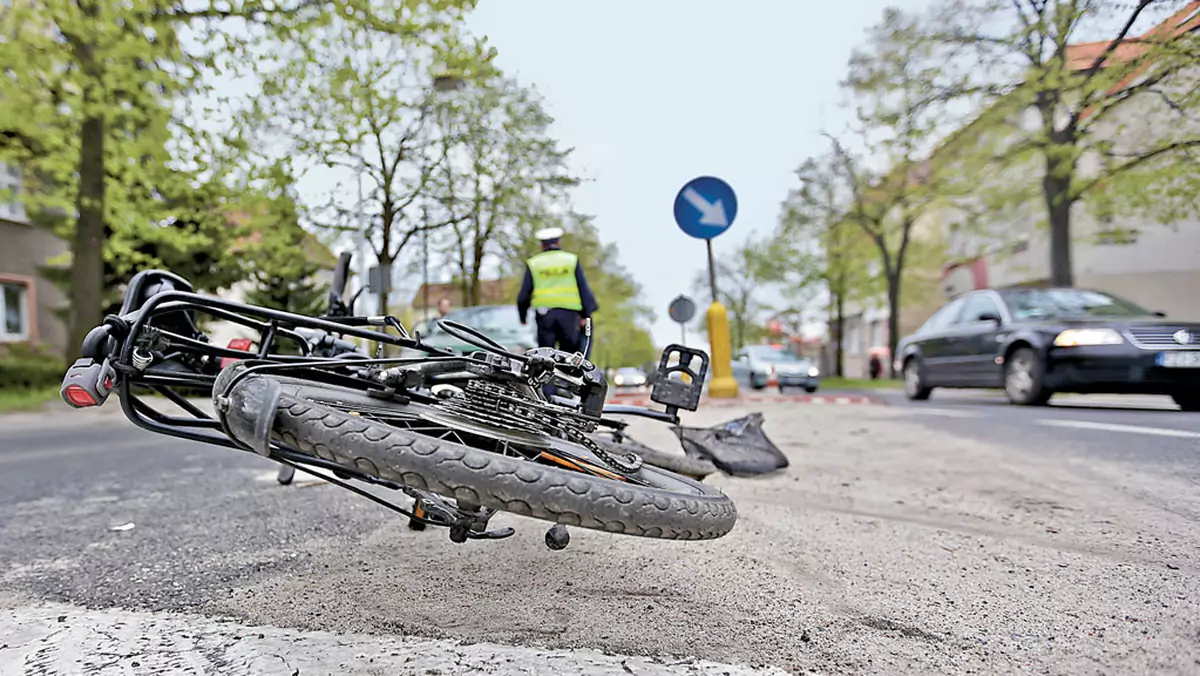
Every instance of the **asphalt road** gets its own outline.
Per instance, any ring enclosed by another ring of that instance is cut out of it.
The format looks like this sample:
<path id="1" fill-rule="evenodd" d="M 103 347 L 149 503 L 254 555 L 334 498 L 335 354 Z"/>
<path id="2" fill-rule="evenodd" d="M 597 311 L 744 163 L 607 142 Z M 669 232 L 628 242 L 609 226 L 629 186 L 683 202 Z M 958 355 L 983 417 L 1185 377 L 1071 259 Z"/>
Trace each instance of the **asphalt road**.
<path id="1" fill-rule="evenodd" d="M 276 464 L 250 454 L 159 436 L 133 427 L 118 415 L 85 425 L 73 425 L 56 415 L 57 425 L 41 428 L 24 427 L 0 434 L 0 564 L 4 582 L 44 599 L 94 606 L 112 606 L 149 610 L 188 610 L 198 608 L 237 582 L 252 578 L 259 570 L 285 571 L 303 555 L 298 545 L 316 538 L 353 542 L 358 534 L 389 519 L 389 513 L 345 491 L 327 491 L 317 501 L 306 488 L 284 488 L 274 482 Z M 132 523 L 130 530 L 109 530 Z"/>
<path id="2" fill-rule="evenodd" d="M 0 673 L 75 673 L 77 664 L 104 664 L 84 673 L 374 674 L 379 673 L 524 673 L 751 673 L 757 663 L 796 673 L 1193 673 L 1200 664 L 1195 638 L 1200 616 L 1195 544 L 1200 538 L 1200 491 L 1195 490 L 1196 438 L 1078 426 L 1096 422 L 1154 429 L 1197 430 L 1193 416 L 1176 412 L 1059 407 L 1021 410 L 974 397 L 939 394 L 920 405 L 764 405 L 768 431 L 793 462 L 786 472 L 759 479 L 710 478 L 736 500 L 740 517 L 733 534 L 714 542 L 673 543 L 576 530 L 567 550 L 550 553 L 541 542 L 545 524 L 505 514 L 494 522 L 519 529 L 511 540 L 453 545 L 442 530 L 410 532 L 396 514 L 326 484 L 277 485 L 274 464 L 251 455 L 155 436 L 113 415 L 0 419 Z M 670 435 L 659 425 L 638 438 L 661 447 Z M 737 416 L 740 409 L 707 411 L 707 425 Z M 720 663 L 677 662 L 690 655 Z"/>
<path id="3" fill-rule="evenodd" d="M 974 392 L 967 393 L 945 390 L 935 392 L 927 402 L 912 402 L 897 394 L 886 395 L 884 399 L 889 405 L 903 407 L 915 422 L 968 439 L 999 442 L 1031 450 L 1040 454 L 1120 462 L 1140 471 L 1152 471 L 1200 482 L 1200 413 L 1181 412 L 1167 397 L 1135 396 L 1062 396 L 1054 398 L 1047 407 L 1022 407 L 1010 405 L 1000 393 Z"/>

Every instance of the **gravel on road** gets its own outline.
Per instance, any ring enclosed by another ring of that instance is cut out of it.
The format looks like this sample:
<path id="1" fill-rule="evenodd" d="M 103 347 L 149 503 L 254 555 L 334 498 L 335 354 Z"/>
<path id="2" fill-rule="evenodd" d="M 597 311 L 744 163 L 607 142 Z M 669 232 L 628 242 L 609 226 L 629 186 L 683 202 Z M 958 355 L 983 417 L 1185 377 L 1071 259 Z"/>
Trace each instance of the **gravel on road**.
<path id="1" fill-rule="evenodd" d="M 906 422 L 903 410 L 885 407 L 764 407 L 767 431 L 792 459 L 787 472 L 762 479 L 714 478 L 739 504 L 740 523 L 728 537 L 708 543 L 661 542 L 576 530 L 570 548 L 557 553 L 544 549 L 542 524 L 517 517 L 498 517 L 520 531 L 510 540 L 453 546 L 436 532 L 414 537 L 398 522 L 364 535 L 357 551 L 315 549 L 310 570 L 248 584 L 214 607 L 256 623 L 349 632 L 393 633 L 561 648 L 586 646 L 639 655 L 691 655 L 722 662 L 777 665 L 792 671 L 865 673 L 950 672 L 1008 673 L 1021 671 L 1195 673 L 1200 667 L 1200 557 L 1196 557 L 1200 503 L 1195 486 L 1131 472 L 1125 467 L 1041 457 L 1036 451 L 968 442 Z M 667 427 L 637 420 L 636 436 L 661 448 L 677 447 Z M 717 423 L 711 413 L 690 418 L 691 425 Z M 723 420 L 743 412 L 722 409 Z"/>

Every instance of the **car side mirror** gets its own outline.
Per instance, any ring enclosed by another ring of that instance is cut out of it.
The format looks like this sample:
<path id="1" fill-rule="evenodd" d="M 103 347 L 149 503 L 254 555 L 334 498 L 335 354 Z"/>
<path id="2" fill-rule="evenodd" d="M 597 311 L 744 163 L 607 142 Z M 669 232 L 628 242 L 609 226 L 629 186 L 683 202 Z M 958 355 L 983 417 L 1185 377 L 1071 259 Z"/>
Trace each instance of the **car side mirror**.
<path id="1" fill-rule="evenodd" d="M 1002 324 L 1002 319 L 997 313 L 991 312 L 984 312 L 977 317 L 977 321 L 982 322 L 991 322 L 997 325 Z"/>

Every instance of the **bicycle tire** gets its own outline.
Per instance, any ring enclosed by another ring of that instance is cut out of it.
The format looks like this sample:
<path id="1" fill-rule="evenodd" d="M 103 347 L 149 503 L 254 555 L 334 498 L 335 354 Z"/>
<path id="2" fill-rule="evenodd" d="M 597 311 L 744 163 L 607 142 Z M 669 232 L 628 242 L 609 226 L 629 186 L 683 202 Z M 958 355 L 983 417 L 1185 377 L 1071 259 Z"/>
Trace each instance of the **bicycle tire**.
<path id="1" fill-rule="evenodd" d="M 310 389 L 303 381 L 250 374 L 226 391 L 236 364 L 225 370 L 214 385 L 214 401 L 230 435 L 252 447 L 264 412 L 270 416 L 269 436 L 308 453 L 375 477 L 474 504 L 550 522 L 641 537 L 680 540 L 708 540 L 725 536 L 737 522 L 735 503 L 719 489 L 653 466 L 644 466 L 633 476 L 651 485 L 644 486 L 561 469 L 432 437 L 313 402 L 304 396 L 309 388 L 318 399 L 342 389 L 341 398 L 351 400 L 365 398 L 361 392 L 315 382 Z M 284 385 L 275 389 L 268 380 Z"/>

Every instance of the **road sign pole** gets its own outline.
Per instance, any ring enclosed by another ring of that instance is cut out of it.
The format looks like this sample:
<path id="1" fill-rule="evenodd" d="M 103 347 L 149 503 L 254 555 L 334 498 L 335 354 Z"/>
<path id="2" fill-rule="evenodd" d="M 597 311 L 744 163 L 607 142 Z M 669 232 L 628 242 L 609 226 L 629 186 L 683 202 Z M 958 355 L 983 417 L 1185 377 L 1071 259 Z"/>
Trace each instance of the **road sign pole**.
<path id="1" fill-rule="evenodd" d="M 680 323 L 681 333 L 681 343 L 679 344 L 686 346 L 687 340 L 686 335 L 687 337 L 686 324 L 684 323 Z"/>
<path id="2" fill-rule="evenodd" d="M 690 180 L 677 194 L 674 205 L 675 222 L 688 236 L 706 241 L 711 302 L 706 315 L 710 346 L 710 363 L 712 378 L 708 388 L 708 396 L 714 398 L 730 398 L 738 396 L 738 385 L 732 374 L 730 334 L 726 307 L 719 302 L 712 239 L 729 229 L 737 213 L 737 200 L 734 191 L 724 180 L 710 176 L 703 176 Z"/>
<path id="3" fill-rule="evenodd" d="M 710 289 L 712 302 L 718 302 L 718 295 L 715 266 L 712 245 L 712 240 L 708 239 L 706 242 Z"/>

